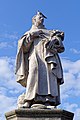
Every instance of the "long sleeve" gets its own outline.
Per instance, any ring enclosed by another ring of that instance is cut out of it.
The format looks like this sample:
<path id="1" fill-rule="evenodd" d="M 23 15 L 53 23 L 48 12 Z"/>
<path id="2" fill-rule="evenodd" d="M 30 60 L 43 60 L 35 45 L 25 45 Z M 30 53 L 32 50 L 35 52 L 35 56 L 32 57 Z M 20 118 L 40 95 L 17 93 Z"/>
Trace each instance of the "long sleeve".
<path id="1" fill-rule="evenodd" d="M 22 86 L 26 87 L 28 72 L 28 51 L 30 49 L 29 42 L 27 42 L 26 43 L 26 47 L 24 44 L 26 39 L 26 41 L 27 41 L 27 37 L 25 36 L 23 36 L 18 42 L 18 50 L 16 58 L 16 69 L 15 73 L 16 75 L 16 81 L 22 85 Z M 25 59 L 26 56 L 26 61 Z M 27 51 L 27 54 L 26 52 Z M 25 55 L 25 53 L 26 53 L 26 54 Z M 26 50 L 26 49 L 27 49 L 27 50 Z"/>

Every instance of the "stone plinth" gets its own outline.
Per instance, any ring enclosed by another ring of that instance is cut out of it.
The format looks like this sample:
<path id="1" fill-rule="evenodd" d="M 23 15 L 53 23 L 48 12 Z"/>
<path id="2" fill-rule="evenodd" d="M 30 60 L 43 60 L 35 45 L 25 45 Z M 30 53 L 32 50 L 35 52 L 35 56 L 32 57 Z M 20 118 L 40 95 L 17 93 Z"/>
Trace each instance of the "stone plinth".
<path id="1" fill-rule="evenodd" d="M 70 112 L 64 110 L 58 109 L 52 109 L 54 110 L 48 109 L 15 109 L 15 110 L 8 112 L 5 114 L 6 118 L 6 120 L 73 120 L 73 118 L 74 114 Z"/>

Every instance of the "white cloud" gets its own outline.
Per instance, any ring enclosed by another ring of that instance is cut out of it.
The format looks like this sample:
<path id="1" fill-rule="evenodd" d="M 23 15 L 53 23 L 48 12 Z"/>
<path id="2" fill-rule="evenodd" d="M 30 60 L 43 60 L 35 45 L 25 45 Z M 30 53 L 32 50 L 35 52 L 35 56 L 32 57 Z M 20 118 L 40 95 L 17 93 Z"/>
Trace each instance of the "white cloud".
<path id="1" fill-rule="evenodd" d="M 1 24 L 0 27 L 0 38 L 2 42 L 2 38 L 4 41 L 5 39 L 10 40 L 16 40 L 20 37 L 19 36 L 18 32 L 14 31 L 12 31 L 12 26 L 11 26 L 8 24 Z"/>
<path id="2" fill-rule="evenodd" d="M 2 58 L 0 58 L 0 82 L 2 86 L 4 86 L 6 88 L 10 89 L 10 90 L 16 89 L 16 90 L 22 90 L 22 89 L 20 89 L 20 85 L 16 83 L 16 78 L 15 78 L 15 59 L 14 58 L 2 57 Z M 22 88 L 22 87 L 21 87 Z"/>
<path id="3" fill-rule="evenodd" d="M 16 108 L 16 104 L 17 98 L 22 91 L 23 93 L 24 88 L 20 85 L 17 83 L 16 82 L 14 71 L 15 65 L 15 58 L 1 57 L 0 60 L 0 103 L 4 105 L 1 105 L 0 108 L 1 113 L 0 111 L 1 119 L 3 120 L 3 115 L 5 112 L 13 109 Z M 66 110 L 74 112 L 75 114 L 74 120 L 79 120 L 80 118 L 80 114 L 79 116 L 80 111 L 80 107 L 78 103 L 80 101 L 77 101 L 73 102 L 73 99 L 71 103 L 71 101 L 68 101 L 75 98 L 75 101 L 77 99 L 76 98 L 80 98 L 80 60 L 78 60 L 74 62 L 66 59 L 62 59 L 62 63 L 64 71 L 64 77 L 65 81 L 63 85 L 61 86 L 61 90 L 62 108 L 66 109 Z"/>
<path id="4" fill-rule="evenodd" d="M 62 59 L 62 61 L 64 72 L 64 77 L 65 81 L 63 85 L 61 87 L 61 91 L 62 99 L 65 99 L 71 96 L 72 97 L 73 96 L 77 97 L 75 96 L 79 96 L 80 98 L 80 60 L 78 60 L 74 62 L 73 62 L 69 60 Z"/>
<path id="5" fill-rule="evenodd" d="M 7 32 L 4 36 L 5 38 L 14 39 L 18 39 L 17 35 L 15 34 L 7 34 Z"/>
<path id="6" fill-rule="evenodd" d="M 79 103 L 80 97 L 80 60 L 74 61 L 73 61 L 66 59 L 62 59 L 62 64 L 64 72 L 64 83 L 61 87 L 61 99 L 62 101 L 60 107 L 66 110 L 70 111 L 74 113 L 74 120 L 80 120 L 80 107 Z"/>
<path id="7" fill-rule="evenodd" d="M 1 103 L 0 110 L 0 120 L 6 119 L 4 117 L 4 113 L 9 111 L 17 107 L 16 105 L 18 96 L 23 92 L 24 88 L 18 84 L 17 84 L 14 72 L 15 64 L 14 66 L 15 62 L 15 59 L 13 58 L 4 57 L 0 57 L 0 105 Z"/>
<path id="8" fill-rule="evenodd" d="M 18 39 L 18 37 L 16 33 L 11 34 L 13 33 L 2 33 L 4 34 L 0 34 L 0 38 L 11 39 Z"/>
<path id="9" fill-rule="evenodd" d="M 75 54 L 80 54 L 80 51 L 74 48 L 72 48 L 69 50 Z"/>
<path id="10" fill-rule="evenodd" d="M 3 57 L 5 58 L 0 58 L 0 85 L 1 87 L 0 92 L 3 91 L 1 92 L 5 91 L 10 90 L 7 92 L 12 93 L 12 90 L 14 94 L 17 93 L 21 92 L 21 91 L 23 87 L 22 88 L 19 84 L 18 85 L 16 81 L 14 67 L 15 69 L 14 65 L 15 67 L 14 63 L 15 65 L 15 60 L 13 57 L 12 59 L 7 57 Z"/>
<path id="11" fill-rule="evenodd" d="M 73 112 L 74 110 L 74 109 L 78 108 L 78 105 L 75 103 L 69 104 L 71 103 L 64 103 L 64 108 L 69 111 Z"/>
<path id="12" fill-rule="evenodd" d="M 15 32 L 12 33 L 5 31 L 1 32 L 0 33 L 0 42 L 1 40 L 0 45 L 0 49 L 7 48 L 5 49 L 9 48 L 13 48 L 16 47 L 17 43 L 18 38 L 19 40 L 19 35 Z"/>
<path id="13" fill-rule="evenodd" d="M 0 108 L 0 120 L 4 120 L 5 118 L 5 116 L 4 116 L 6 112 L 10 111 L 11 110 L 16 108 L 16 98 L 14 97 L 9 97 L 2 94 L 0 94 L 0 105 L 1 103 Z"/>
<path id="14" fill-rule="evenodd" d="M 0 105 L 1 103 L 2 107 L 0 107 L 0 111 L 1 111 L 5 110 L 5 112 L 8 107 L 8 110 L 11 106 L 15 106 L 16 98 L 15 100 L 15 96 L 14 98 L 12 97 L 8 97 L 4 95 L 0 95 L 0 101 L 1 99 Z"/>
<path id="15" fill-rule="evenodd" d="M 74 113 L 74 120 L 80 120 L 80 107 L 79 103 L 80 97 L 80 60 L 75 61 L 71 61 L 67 59 L 62 59 L 62 63 L 64 72 L 64 83 L 61 87 L 61 96 L 62 102 L 61 106 L 62 108 L 72 112 Z"/>
<path id="16" fill-rule="evenodd" d="M 77 108 L 75 112 L 74 120 L 80 120 L 80 108 Z"/>
<path id="17" fill-rule="evenodd" d="M 16 41 L 12 42 L 0 42 L 0 49 L 7 48 L 5 49 L 9 48 L 13 48 L 16 47 L 17 43 Z"/>
<path id="18" fill-rule="evenodd" d="M 61 106 L 62 108 L 63 109 L 71 112 L 74 113 L 74 119 L 72 120 L 80 120 L 80 107 L 77 105 L 79 104 L 73 103 L 72 104 L 67 102 L 68 103 L 65 103 Z"/>

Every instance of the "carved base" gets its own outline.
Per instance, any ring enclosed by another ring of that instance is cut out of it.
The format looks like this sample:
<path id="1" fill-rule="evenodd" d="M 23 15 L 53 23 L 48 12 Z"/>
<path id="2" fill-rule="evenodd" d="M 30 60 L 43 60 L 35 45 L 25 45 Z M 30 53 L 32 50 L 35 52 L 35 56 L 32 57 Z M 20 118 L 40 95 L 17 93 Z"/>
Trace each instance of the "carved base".
<path id="1" fill-rule="evenodd" d="M 6 120 L 73 120 L 73 118 L 74 114 L 70 112 L 64 110 L 58 109 L 52 109 L 54 110 L 48 109 L 15 109 L 15 110 L 8 112 L 5 114 L 6 118 Z"/>

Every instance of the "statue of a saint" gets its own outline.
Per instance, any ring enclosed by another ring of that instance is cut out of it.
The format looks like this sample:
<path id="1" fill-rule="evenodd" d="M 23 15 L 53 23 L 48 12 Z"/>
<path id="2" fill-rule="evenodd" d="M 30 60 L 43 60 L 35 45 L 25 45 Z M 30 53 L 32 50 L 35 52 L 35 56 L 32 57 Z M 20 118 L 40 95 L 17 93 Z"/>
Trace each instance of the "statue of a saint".
<path id="1" fill-rule="evenodd" d="M 61 64 L 60 59 L 58 55 L 58 53 L 64 52 L 64 47 L 62 42 L 64 38 L 64 32 L 57 30 L 47 30 L 43 24 L 45 16 L 40 12 L 38 11 L 36 15 L 32 18 L 32 25 L 31 29 L 24 34 L 18 42 L 18 50 L 16 62 L 16 70 L 17 82 L 19 82 L 22 86 L 26 87 L 26 92 L 24 95 L 24 100 L 21 107 L 29 108 L 34 104 L 42 104 L 46 106 L 47 105 L 56 106 L 60 104 L 60 85 L 64 83 L 63 77 L 63 73 Z"/>

